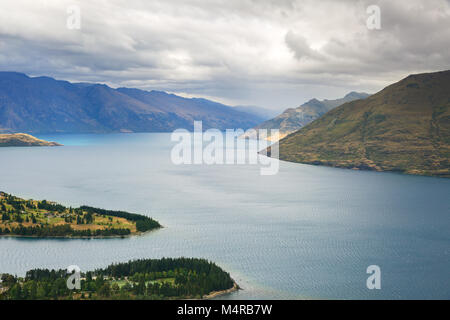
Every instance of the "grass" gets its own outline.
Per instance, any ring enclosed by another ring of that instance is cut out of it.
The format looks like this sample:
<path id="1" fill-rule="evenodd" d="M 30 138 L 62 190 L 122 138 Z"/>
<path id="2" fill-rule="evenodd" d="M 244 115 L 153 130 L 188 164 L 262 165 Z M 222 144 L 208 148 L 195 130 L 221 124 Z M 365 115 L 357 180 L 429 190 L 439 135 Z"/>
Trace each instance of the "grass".
<path id="1" fill-rule="evenodd" d="M 57 210 L 41 209 L 43 201 L 31 200 L 26 200 L 11 196 L 4 193 L 0 192 L 0 226 L 4 231 L 7 227 L 10 230 L 19 226 L 28 227 L 57 226 L 68 225 L 74 230 L 92 230 L 90 231 L 109 229 L 129 229 L 132 234 L 137 232 L 136 222 L 124 218 L 95 213 L 92 214 L 92 222 L 88 218 L 88 212 L 78 209 L 67 208 L 62 206 Z M 10 219 L 4 220 L 3 215 L 6 214 Z M 44 202 L 51 205 L 57 205 L 57 204 L 49 202 Z"/>
<path id="2" fill-rule="evenodd" d="M 146 285 L 151 284 L 159 283 L 160 284 L 167 283 L 173 285 L 175 285 L 175 278 L 171 277 L 167 278 L 161 278 L 145 282 Z M 121 280 L 111 280 L 109 281 L 111 286 L 115 284 L 116 284 L 121 288 L 127 284 L 132 284 L 134 283 L 128 280 L 123 279 Z"/>
<path id="3" fill-rule="evenodd" d="M 407 78 L 386 88 L 366 99 L 350 102 L 330 111 L 310 124 L 280 141 L 280 159 L 288 161 L 356 169 L 365 169 L 381 171 L 398 171 L 411 174 L 428 175 L 450 177 L 450 71 L 436 73 L 416 75 Z"/>

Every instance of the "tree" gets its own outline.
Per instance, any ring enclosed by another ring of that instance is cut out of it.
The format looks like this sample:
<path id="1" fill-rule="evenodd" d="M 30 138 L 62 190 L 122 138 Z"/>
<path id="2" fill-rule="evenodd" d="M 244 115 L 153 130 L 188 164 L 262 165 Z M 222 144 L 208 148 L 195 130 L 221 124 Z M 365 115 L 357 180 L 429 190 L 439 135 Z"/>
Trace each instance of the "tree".
<path id="1" fill-rule="evenodd" d="M 99 296 L 104 297 L 109 297 L 111 293 L 111 289 L 109 283 L 105 282 L 99 289 L 97 292 Z"/>
<path id="2" fill-rule="evenodd" d="M 91 212 L 88 212 L 85 217 L 86 224 L 90 224 L 92 223 L 94 219 L 93 220 L 93 216 Z"/>
<path id="3" fill-rule="evenodd" d="M 11 298 L 11 299 L 18 300 L 22 299 L 22 289 L 20 284 L 16 283 L 11 288 L 8 293 Z"/>
<path id="4" fill-rule="evenodd" d="M 118 293 L 120 290 L 120 288 L 118 284 L 116 283 L 114 283 L 111 287 L 112 290 L 116 293 Z"/>
<path id="5" fill-rule="evenodd" d="M 10 274 L 4 273 L 6 274 L 2 274 L 1 279 L 2 282 L 4 286 L 8 287 L 11 286 L 17 282 L 17 278 L 14 276 Z"/>

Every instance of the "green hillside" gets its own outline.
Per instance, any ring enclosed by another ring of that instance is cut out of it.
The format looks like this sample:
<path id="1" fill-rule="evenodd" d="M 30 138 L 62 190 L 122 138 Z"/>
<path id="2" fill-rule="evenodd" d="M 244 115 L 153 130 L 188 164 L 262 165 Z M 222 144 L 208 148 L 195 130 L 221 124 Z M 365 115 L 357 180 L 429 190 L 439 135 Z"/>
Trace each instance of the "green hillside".
<path id="1" fill-rule="evenodd" d="M 331 100 L 326 99 L 321 101 L 316 99 L 312 99 L 296 108 L 289 108 L 279 115 L 256 126 L 255 129 L 279 129 L 280 135 L 279 137 L 282 138 L 298 130 L 309 123 L 318 118 L 330 110 L 345 103 L 359 99 L 364 99 L 370 96 L 366 93 L 350 92 L 342 98 Z M 246 134 L 245 137 L 250 138 L 256 138 L 256 135 Z"/>
<path id="2" fill-rule="evenodd" d="M 280 141 L 280 159 L 288 161 L 355 169 L 367 169 L 381 171 L 396 171 L 413 174 L 443 176 L 450 177 L 450 110 L 450 70 L 433 73 L 411 75 L 404 79 L 363 100 L 358 100 L 344 104 L 328 112 L 320 118 Z"/>
<path id="3" fill-rule="evenodd" d="M 62 146 L 55 142 L 50 142 L 43 140 L 38 139 L 30 135 L 22 133 L 18 133 L 14 134 L 0 134 L 0 147 L 23 146 Z"/>

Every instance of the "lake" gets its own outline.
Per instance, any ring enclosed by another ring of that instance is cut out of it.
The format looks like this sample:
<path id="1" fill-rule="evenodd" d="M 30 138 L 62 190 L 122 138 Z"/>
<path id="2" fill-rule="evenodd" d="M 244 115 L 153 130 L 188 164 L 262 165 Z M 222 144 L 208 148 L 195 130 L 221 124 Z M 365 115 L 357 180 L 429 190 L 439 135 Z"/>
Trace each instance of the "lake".
<path id="1" fill-rule="evenodd" d="M 386 173 L 357 171 L 281 162 L 278 175 L 262 176 L 258 165 L 173 165 L 170 159 L 170 151 L 174 144 L 167 133 L 146 133 L 141 134 L 77 135 L 42 135 L 38 137 L 63 143 L 65 147 L 0 148 L 0 190 L 25 198 L 54 200 L 68 206 L 87 205 L 146 214 L 160 221 L 164 228 L 144 235 L 123 239 L 76 239 L 72 240 L 0 238 L 0 271 L 21 275 L 31 268 L 63 268 L 76 264 L 84 271 L 135 258 L 185 257 L 202 257 L 212 260 L 229 272 L 243 289 L 222 299 L 432 299 L 450 299 L 450 180 L 446 179 Z M 378 265 L 381 269 L 381 290 L 369 290 L 366 286 L 368 265 Z"/>

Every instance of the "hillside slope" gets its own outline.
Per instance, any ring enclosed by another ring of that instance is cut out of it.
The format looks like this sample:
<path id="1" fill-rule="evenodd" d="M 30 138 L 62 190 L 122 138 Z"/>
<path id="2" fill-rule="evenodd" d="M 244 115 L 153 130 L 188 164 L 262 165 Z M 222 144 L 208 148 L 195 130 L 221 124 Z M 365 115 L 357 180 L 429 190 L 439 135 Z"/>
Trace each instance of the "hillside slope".
<path id="1" fill-rule="evenodd" d="M 411 75 L 397 83 L 391 85 L 364 100 L 350 102 L 330 111 L 310 124 L 280 141 L 280 159 L 290 161 L 347 168 L 366 169 L 381 171 L 398 171 L 412 174 L 450 176 L 450 70 L 433 73 Z"/>
<path id="2" fill-rule="evenodd" d="M 274 118 L 264 122 L 255 127 L 255 129 L 280 129 L 280 138 L 282 138 L 293 132 L 297 131 L 304 126 L 318 118 L 330 110 L 344 103 L 360 99 L 366 99 L 369 95 L 365 93 L 351 92 L 340 99 L 328 100 L 324 100 L 320 101 L 316 99 L 312 99 L 296 108 L 290 108 L 286 110 L 281 114 Z M 257 138 L 255 137 L 246 136 L 249 138 Z"/>
<path id="3" fill-rule="evenodd" d="M 55 142 L 51 142 L 39 139 L 30 135 L 21 133 L 15 134 L 0 134 L 0 147 L 24 146 L 62 146 Z"/>
<path id="4" fill-rule="evenodd" d="M 185 98 L 159 91 L 147 91 L 126 88 L 114 89 L 102 84 L 76 83 L 56 80 L 48 77 L 29 77 L 24 74 L 12 72 L 0 72 L 0 132 L 53 133 L 57 132 L 74 133 L 131 132 L 168 132 L 179 128 L 192 129 L 194 120 L 203 120 L 203 128 L 217 128 L 223 130 L 229 128 L 249 128 L 260 122 L 261 118 L 236 110 L 232 107 L 204 99 L 195 98 L 191 99 Z"/>

